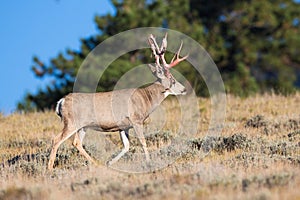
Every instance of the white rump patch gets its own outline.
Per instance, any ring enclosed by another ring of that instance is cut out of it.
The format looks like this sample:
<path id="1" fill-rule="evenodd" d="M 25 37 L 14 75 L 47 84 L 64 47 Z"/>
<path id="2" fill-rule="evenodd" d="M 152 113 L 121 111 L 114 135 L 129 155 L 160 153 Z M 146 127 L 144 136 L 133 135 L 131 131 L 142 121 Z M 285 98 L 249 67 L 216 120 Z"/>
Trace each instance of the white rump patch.
<path id="1" fill-rule="evenodd" d="M 61 109 L 64 103 L 65 99 L 63 98 L 61 99 L 57 102 L 56 109 L 55 110 L 57 115 L 61 117 L 62 116 L 61 111 Z"/>

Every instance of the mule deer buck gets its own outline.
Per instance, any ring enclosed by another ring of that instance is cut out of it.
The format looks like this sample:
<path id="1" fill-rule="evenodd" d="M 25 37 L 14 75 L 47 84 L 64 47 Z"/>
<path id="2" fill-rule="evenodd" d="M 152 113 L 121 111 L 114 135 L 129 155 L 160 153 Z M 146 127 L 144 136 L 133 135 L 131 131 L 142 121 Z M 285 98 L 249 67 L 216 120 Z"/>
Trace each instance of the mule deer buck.
<path id="1" fill-rule="evenodd" d="M 142 146 L 147 162 L 151 161 L 147 150 L 146 141 L 143 132 L 143 123 L 168 95 L 186 95 L 186 88 L 178 82 L 172 75 L 169 70 L 176 65 L 187 58 L 188 55 L 181 58 L 179 56 L 182 46 L 182 42 L 177 52 L 169 64 L 166 61 L 164 57 L 167 46 L 167 33 L 163 39 L 160 48 L 158 45 L 154 36 L 150 35 L 148 39 L 155 61 L 154 65 L 150 64 L 148 65 L 153 74 L 157 79 L 154 83 L 143 88 L 125 89 L 107 92 L 95 93 L 71 93 L 63 98 L 57 103 L 56 112 L 61 118 L 64 124 L 62 132 L 53 139 L 53 144 L 48 165 L 49 170 L 53 169 L 57 151 L 60 145 L 66 140 L 75 134 L 73 144 L 88 161 L 96 164 L 96 161 L 83 149 L 82 142 L 86 133 L 86 129 L 90 128 L 104 132 L 119 131 L 121 140 L 123 144 L 123 148 L 120 153 L 106 164 L 111 165 L 118 161 L 129 149 L 128 130 L 133 128 Z"/>

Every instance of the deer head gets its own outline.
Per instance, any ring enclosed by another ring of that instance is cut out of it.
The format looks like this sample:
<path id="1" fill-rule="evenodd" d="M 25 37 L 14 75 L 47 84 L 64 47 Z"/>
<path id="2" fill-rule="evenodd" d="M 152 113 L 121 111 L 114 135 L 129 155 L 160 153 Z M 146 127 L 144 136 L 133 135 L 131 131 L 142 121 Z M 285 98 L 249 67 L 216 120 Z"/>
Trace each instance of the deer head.
<path id="1" fill-rule="evenodd" d="M 182 41 L 178 50 L 174 56 L 169 64 L 166 61 L 164 56 L 167 48 L 167 33 L 166 33 L 162 41 L 161 47 L 159 47 L 156 41 L 154 36 L 151 34 L 148 39 L 153 54 L 155 58 L 155 65 L 153 65 L 149 64 L 150 69 L 155 76 L 157 77 L 157 81 L 163 85 L 166 90 L 164 91 L 168 93 L 168 94 L 177 95 L 185 95 L 186 93 L 186 88 L 176 80 L 170 72 L 170 69 L 186 59 L 187 59 L 188 55 L 185 56 L 181 58 L 179 56 L 182 46 Z"/>

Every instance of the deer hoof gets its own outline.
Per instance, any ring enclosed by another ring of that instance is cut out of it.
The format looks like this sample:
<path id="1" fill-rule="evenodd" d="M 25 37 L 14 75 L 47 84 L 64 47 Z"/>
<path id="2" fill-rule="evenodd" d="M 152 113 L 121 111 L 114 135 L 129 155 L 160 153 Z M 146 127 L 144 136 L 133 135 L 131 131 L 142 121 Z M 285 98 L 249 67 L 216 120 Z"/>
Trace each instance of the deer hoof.
<path id="1" fill-rule="evenodd" d="M 113 164 L 112 161 L 106 161 L 106 166 L 108 167 L 112 165 Z"/>

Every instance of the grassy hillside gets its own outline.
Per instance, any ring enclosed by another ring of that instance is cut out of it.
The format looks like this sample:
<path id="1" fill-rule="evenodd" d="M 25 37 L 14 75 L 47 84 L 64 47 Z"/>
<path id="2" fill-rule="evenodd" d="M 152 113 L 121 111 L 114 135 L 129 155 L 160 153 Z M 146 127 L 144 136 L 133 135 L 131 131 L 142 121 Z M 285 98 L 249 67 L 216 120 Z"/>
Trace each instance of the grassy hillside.
<path id="1" fill-rule="evenodd" d="M 72 140 L 68 141 L 59 148 L 54 171 L 50 173 L 46 169 L 52 138 L 62 130 L 62 124 L 54 112 L 19 114 L 14 114 L 5 117 L 0 114 L 0 199 L 87 199 L 116 199 L 120 198 L 125 199 L 139 198 L 152 199 L 289 199 L 300 199 L 300 94 L 288 97 L 272 95 L 257 96 L 245 99 L 227 96 L 227 107 L 226 122 L 221 135 L 205 137 L 210 118 L 210 99 L 199 99 L 199 108 L 201 115 L 196 133 L 191 133 L 191 138 L 181 138 L 181 133 L 192 131 L 188 129 L 182 130 L 178 129 L 178 122 L 181 112 L 178 102 L 174 99 L 168 99 L 162 106 L 160 110 L 153 114 L 146 127 L 147 143 L 150 151 L 165 149 L 176 152 L 167 152 L 165 157 L 161 156 L 159 162 L 163 162 L 169 159 L 168 155 L 175 155 L 173 162 L 160 170 L 154 170 L 150 173 L 137 174 L 122 172 L 106 167 L 103 163 L 120 150 L 121 144 L 117 133 L 101 133 L 94 131 L 89 131 L 85 139 L 85 147 L 88 152 L 99 161 L 99 166 L 90 165 L 77 151 L 72 145 Z M 130 141 L 131 145 L 130 152 L 117 163 L 116 167 L 132 163 L 138 153 L 142 151 L 136 138 L 132 136 Z M 211 151 L 205 158 L 202 150 L 203 144 L 209 140 Z M 183 149 L 173 145 L 174 141 L 180 141 L 185 145 Z M 198 119 L 192 118 L 184 120 L 192 121 Z M 157 127 L 163 127 L 159 132 Z M 164 116 L 160 115 L 163 109 Z"/>

